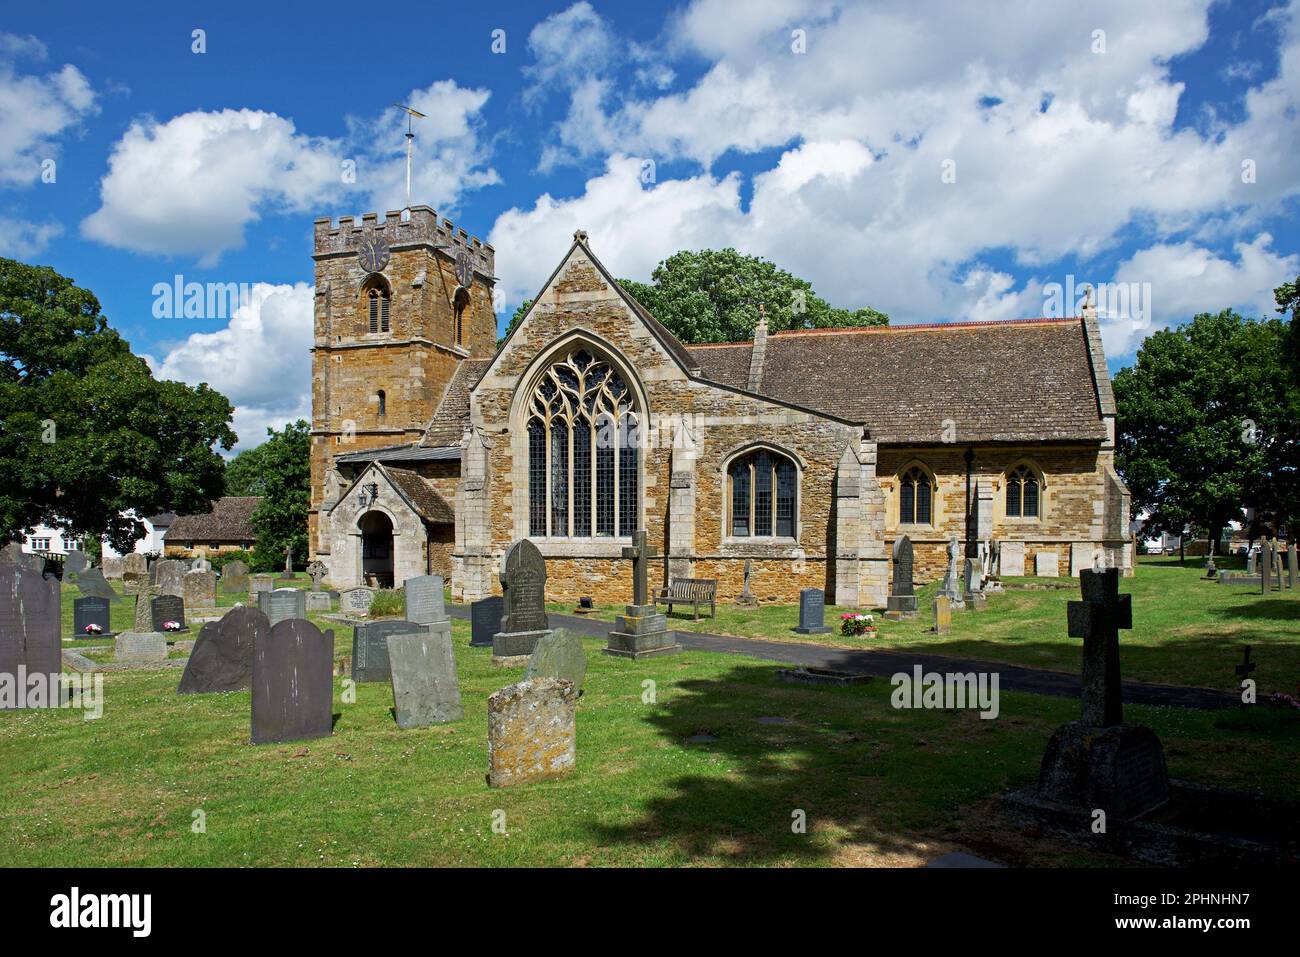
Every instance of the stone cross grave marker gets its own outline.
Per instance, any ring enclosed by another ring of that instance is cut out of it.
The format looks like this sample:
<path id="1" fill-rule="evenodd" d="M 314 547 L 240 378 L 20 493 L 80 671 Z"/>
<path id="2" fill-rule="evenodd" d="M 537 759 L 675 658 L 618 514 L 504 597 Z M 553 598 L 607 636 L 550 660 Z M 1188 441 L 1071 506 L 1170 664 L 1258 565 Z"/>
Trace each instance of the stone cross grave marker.
<path id="1" fill-rule="evenodd" d="M 239 691 L 251 688 L 255 648 L 259 642 L 266 642 L 272 625 L 259 609 L 239 605 L 230 610 L 218 621 L 205 623 L 199 633 L 177 690 L 177 694 L 198 694 Z"/>
<path id="2" fill-rule="evenodd" d="M 151 606 L 151 631 L 165 633 L 164 623 L 168 621 L 174 621 L 178 623 L 181 631 L 187 631 L 188 627 L 185 620 L 185 609 L 183 599 L 174 595 L 164 594 L 152 599 Z"/>
<path id="3" fill-rule="evenodd" d="M 503 557 L 500 578 L 503 590 L 504 610 L 500 631 L 493 638 L 493 656 L 498 662 L 530 655 L 538 638 L 550 627 L 544 604 L 545 586 L 547 574 L 544 560 L 536 545 L 524 538 L 512 544 Z"/>
<path id="4" fill-rule="evenodd" d="M 314 592 L 319 591 L 323 581 L 328 572 L 326 565 L 322 562 L 318 560 L 314 560 L 307 566 L 306 571 L 312 582 L 311 589 Z"/>
<path id="5" fill-rule="evenodd" d="M 1080 575 L 1082 600 L 1069 602 L 1067 607 L 1068 637 L 1083 639 L 1082 718 L 1085 723 L 1098 727 L 1122 724 L 1122 689 L 1119 664 L 1119 630 L 1132 628 L 1131 594 L 1118 594 L 1119 569 L 1110 569 L 1098 572 L 1086 568 Z"/>
<path id="6" fill-rule="evenodd" d="M 280 588 L 258 594 L 258 607 L 267 617 L 272 627 L 284 620 L 306 618 L 306 592 L 293 588 Z"/>
<path id="7" fill-rule="evenodd" d="M 294 576 L 292 556 L 292 545 L 287 545 L 285 549 L 285 559 L 283 571 L 278 577 L 281 580 L 292 580 Z"/>
<path id="8" fill-rule="evenodd" d="M 355 625 L 352 649 L 352 678 L 356 683 L 388 682 L 392 679 L 388 643 L 388 637 L 395 635 L 426 633 L 428 629 L 418 623 L 402 620 L 386 620 Z"/>
<path id="9" fill-rule="evenodd" d="M 117 601 L 119 597 L 107 580 L 100 569 L 91 568 L 78 575 L 77 586 L 83 596 L 102 598 L 110 602 Z"/>
<path id="10" fill-rule="evenodd" d="M 157 596 L 156 587 L 148 584 L 143 578 L 138 584 L 133 620 L 132 632 L 139 634 L 148 634 L 159 630 L 154 627 L 152 607 L 152 601 Z"/>
<path id="11" fill-rule="evenodd" d="M 252 669 L 253 683 L 251 699 L 251 742 L 256 744 L 300 740 L 332 735 L 333 705 L 333 631 L 322 632 L 310 621 L 289 618 L 257 636 Z"/>
<path id="12" fill-rule="evenodd" d="M 798 633 L 805 634 L 823 634 L 830 633 L 832 629 L 825 625 L 825 598 L 824 593 L 821 589 L 813 588 L 800 589 L 799 624 L 794 630 Z"/>
<path id="13" fill-rule="evenodd" d="M 529 679 L 545 677 L 562 678 L 571 682 L 580 694 L 582 690 L 587 665 L 584 649 L 580 638 L 569 629 L 559 628 L 539 639 L 529 662 L 525 677 Z"/>
<path id="14" fill-rule="evenodd" d="M 472 634 L 470 643 L 471 647 L 491 647 L 493 636 L 501 630 L 501 620 L 504 613 L 504 601 L 502 596 L 491 596 L 471 603 L 471 618 Z"/>
<path id="15" fill-rule="evenodd" d="M 757 604 L 757 600 L 751 589 L 751 584 L 753 572 L 752 559 L 746 559 L 743 566 L 743 583 L 742 592 L 736 601 L 737 605 L 745 607 L 753 607 Z"/>
<path id="16" fill-rule="evenodd" d="M 649 559 L 659 557 L 657 551 L 647 541 L 647 535 L 645 529 L 638 529 L 632 533 L 632 546 L 622 548 L 622 558 L 633 560 L 633 605 L 644 606 L 649 604 L 648 569 Z"/>
<path id="17" fill-rule="evenodd" d="M 1257 668 L 1257 663 L 1251 661 L 1251 645 L 1245 645 L 1242 663 L 1236 666 L 1234 670 L 1236 675 L 1241 679 L 1241 683 L 1244 692 L 1244 685 L 1251 675 Z M 1246 707 L 1246 703 L 1243 697 L 1239 705 L 1243 708 Z"/>
<path id="18" fill-rule="evenodd" d="M 566 679 L 545 677 L 525 680 L 501 689 L 488 698 L 488 784 L 492 787 L 508 787 L 560 776 L 572 770 L 576 763 L 576 713 L 577 689 Z"/>
<path id="19" fill-rule="evenodd" d="M 27 675 L 55 675 L 61 671 L 60 601 L 60 586 L 56 578 L 45 579 L 40 572 L 15 564 L 0 565 L 0 677 L 12 683 L 15 689 L 21 678 L 19 669 L 23 668 Z M 19 696 L 0 696 L 0 708 L 16 709 L 20 701 Z M 23 703 L 34 704 L 29 698 Z"/>
<path id="20" fill-rule="evenodd" d="M 111 604 L 107 599 L 95 596 L 85 596 L 74 599 L 73 604 L 74 616 L 73 637 L 80 639 L 99 637 L 107 638 L 115 636 L 111 628 Z M 102 629 L 99 635 L 88 635 L 84 629 L 91 624 L 97 625 Z"/>
<path id="21" fill-rule="evenodd" d="M 425 575 L 407 579 L 404 584 L 405 620 L 427 625 L 449 621 L 444 605 L 444 579 L 439 575 Z"/>
<path id="22" fill-rule="evenodd" d="M 946 595 L 951 601 L 959 599 L 961 594 L 959 583 L 959 561 L 960 549 L 958 536 L 954 534 L 950 536 L 947 551 L 948 562 L 944 578 L 937 594 Z"/>
<path id="23" fill-rule="evenodd" d="M 386 638 L 396 721 L 399 727 L 410 728 L 461 720 L 463 713 L 450 631 L 437 631 L 422 627 L 414 631 L 403 633 L 390 633 Z"/>
<path id="24" fill-rule="evenodd" d="M 235 594 L 247 592 L 249 587 L 248 572 L 248 567 L 244 562 L 236 560 L 228 563 L 222 568 L 221 577 L 221 583 L 223 594 Z"/>
<path id="25" fill-rule="evenodd" d="M 625 608 L 626 614 L 617 619 L 618 626 L 608 633 L 605 654 L 636 659 L 655 655 L 676 653 L 682 648 L 675 640 L 675 634 L 667 631 L 667 616 L 658 612 L 649 595 L 648 574 L 648 559 L 658 557 L 658 552 L 648 543 L 645 529 L 638 529 L 632 533 L 632 546 L 622 548 L 622 558 L 633 560 L 633 603 Z"/>

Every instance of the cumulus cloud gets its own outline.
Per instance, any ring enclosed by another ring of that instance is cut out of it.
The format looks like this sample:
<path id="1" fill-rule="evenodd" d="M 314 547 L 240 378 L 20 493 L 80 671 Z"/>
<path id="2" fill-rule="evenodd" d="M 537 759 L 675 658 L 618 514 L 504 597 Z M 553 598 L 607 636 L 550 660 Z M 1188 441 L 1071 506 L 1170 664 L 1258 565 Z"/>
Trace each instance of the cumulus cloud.
<path id="1" fill-rule="evenodd" d="M 236 450 L 261 444 L 268 426 L 277 427 L 301 417 L 310 419 L 310 352 L 313 336 L 313 287 L 304 283 L 273 285 L 258 282 L 224 328 L 210 333 L 195 333 L 170 350 L 162 359 L 149 362 L 157 377 L 194 385 L 205 381 L 228 397 L 235 406 L 234 427 L 240 440 Z"/>
<path id="2" fill-rule="evenodd" d="M 15 218 L 0 216 L 0 255 L 18 259 L 29 259 L 43 251 L 48 245 L 50 241 L 62 233 L 62 226 L 55 222 L 37 223 Z"/>
<path id="3" fill-rule="evenodd" d="M 69 64 L 50 72 L 20 74 L 15 66 L 22 60 L 43 61 L 48 57 L 44 45 L 34 38 L 0 33 L 0 186 L 28 185 L 37 181 L 43 160 L 57 158 L 61 151 L 61 141 L 87 117 L 97 112 L 96 96 L 88 80 L 76 67 Z"/>

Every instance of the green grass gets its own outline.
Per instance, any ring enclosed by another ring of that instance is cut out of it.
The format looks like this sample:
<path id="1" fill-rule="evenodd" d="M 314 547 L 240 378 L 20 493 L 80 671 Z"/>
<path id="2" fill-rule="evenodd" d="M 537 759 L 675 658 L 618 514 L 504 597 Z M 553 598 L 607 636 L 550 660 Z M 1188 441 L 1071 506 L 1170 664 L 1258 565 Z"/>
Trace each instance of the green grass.
<path id="1" fill-rule="evenodd" d="M 1300 671 L 1300 588 L 1264 596 L 1257 590 L 1222 585 L 1203 579 L 1202 561 L 1191 559 L 1181 568 L 1176 558 L 1143 558 L 1134 577 L 1121 580 L 1120 591 L 1132 593 L 1134 629 L 1121 632 L 1121 665 L 1124 679 L 1228 690 L 1240 687 L 1233 669 L 1241 660 L 1243 645 L 1250 644 L 1259 667 L 1254 676 L 1262 693 L 1295 692 Z M 954 612 L 952 632 L 944 637 L 931 634 L 933 597 L 939 585 L 932 583 L 918 589 L 920 613 L 915 621 L 891 622 L 876 614 L 877 638 L 845 638 L 837 633 L 809 637 L 792 631 L 798 620 L 798 607 L 769 605 L 750 610 L 720 602 L 716 619 L 691 620 L 689 605 L 684 614 L 675 609 L 669 624 L 674 629 L 783 641 L 806 641 L 838 647 L 924 650 L 930 653 L 1071 672 L 1081 668 L 1081 640 L 1066 637 L 1066 602 L 1080 598 L 1077 584 L 1043 591 L 1009 590 L 990 596 L 984 611 Z M 837 629 L 840 614 L 858 609 L 827 606 L 826 624 Z M 598 606 L 597 616 L 611 621 L 622 612 L 621 606 Z M 1006 579 L 1007 583 L 1070 584 L 1068 579 Z M 573 603 L 549 604 L 551 611 L 572 613 Z M 1219 567 L 1241 567 L 1241 559 L 1230 559 Z"/>

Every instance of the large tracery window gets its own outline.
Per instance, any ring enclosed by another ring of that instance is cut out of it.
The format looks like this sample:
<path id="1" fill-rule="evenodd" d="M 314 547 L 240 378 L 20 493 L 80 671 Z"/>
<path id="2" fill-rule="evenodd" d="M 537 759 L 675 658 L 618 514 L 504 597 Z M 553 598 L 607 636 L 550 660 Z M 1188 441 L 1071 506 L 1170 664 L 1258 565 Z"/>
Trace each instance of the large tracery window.
<path id="1" fill-rule="evenodd" d="M 932 523 L 933 483 L 928 473 L 918 466 L 910 469 L 900 477 L 899 518 L 900 524 L 928 525 Z"/>
<path id="2" fill-rule="evenodd" d="M 1036 473 L 1026 465 L 1021 465 L 1009 474 L 1006 489 L 1006 513 L 1007 517 L 1030 518 L 1039 518 L 1041 482 Z"/>
<path id="3" fill-rule="evenodd" d="M 547 369 L 533 392 L 528 409 L 529 471 L 529 535 L 555 537 L 630 536 L 637 526 L 639 511 L 638 417 L 630 388 L 611 366 L 585 349 L 577 349 Z"/>
<path id="4" fill-rule="evenodd" d="M 764 448 L 735 459 L 727 469 L 730 489 L 730 534 L 734 537 L 796 537 L 797 487 L 795 464 L 785 457 Z"/>

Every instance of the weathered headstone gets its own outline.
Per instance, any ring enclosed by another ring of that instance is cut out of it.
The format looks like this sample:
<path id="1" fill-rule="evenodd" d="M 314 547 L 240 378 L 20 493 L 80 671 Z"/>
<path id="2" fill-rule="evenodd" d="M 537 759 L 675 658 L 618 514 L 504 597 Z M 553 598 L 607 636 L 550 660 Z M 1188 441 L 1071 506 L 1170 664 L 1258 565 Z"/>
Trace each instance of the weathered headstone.
<path id="1" fill-rule="evenodd" d="M 38 674 L 46 676 L 44 685 L 52 694 L 59 685 L 48 678 L 61 672 L 60 585 L 57 579 L 44 577 L 41 573 L 17 564 L 0 564 L 0 700 L 0 709 L 10 710 L 39 703 L 27 697 L 27 677 Z M 59 703 L 51 698 L 45 704 Z"/>
<path id="2" fill-rule="evenodd" d="M 365 586 L 358 586 L 342 591 L 340 597 L 340 610 L 351 616 L 364 616 L 368 615 L 374 596 L 374 590 Z"/>
<path id="3" fill-rule="evenodd" d="M 918 604 L 914 591 L 913 578 L 913 548 L 910 538 L 905 534 L 895 540 L 892 552 L 893 578 L 891 593 L 887 599 L 887 609 L 885 617 L 894 620 L 916 617 Z"/>
<path id="4" fill-rule="evenodd" d="M 1256 574 L 1256 564 L 1258 551 L 1257 547 L 1248 549 L 1245 574 L 1249 576 Z"/>
<path id="5" fill-rule="evenodd" d="M 68 575 L 78 576 L 90 567 L 90 559 L 84 552 L 75 549 L 68 552 L 65 557 L 64 564 L 65 581 Z"/>
<path id="6" fill-rule="evenodd" d="M 187 570 L 185 564 L 177 560 L 170 559 L 160 561 L 155 564 L 156 574 L 156 582 L 162 595 L 183 598 L 184 594 L 183 585 L 183 577 Z"/>
<path id="7" fill-rule="evenodd" d="M 183 577 L 182 590 L 185 607 L 192 616 L 202 611 L 216 609 L 216 574 L 209 570 L 205 571 L 199 570 L 187 572 Z"/>
<path id="8" fill-rule="evenodd" d="M 944 578 L 937 593 L 948 597 L 950 601 L 959 601 L 961 596 L 959 562 L 960 550 L 959 539 L 957 535 L 953 533 L 950 537 L 946 552 L 948 560 Z"/>
<path id="9" fill-rule="evenodd" d="M 1000 576 L 1023 576 L 1025 572 L 1025 543 L 1020 541 L 1009 541 L 1005 540 L 1001 542 L 1000 557 Z"/>
<path id="10" fill-rule="evenodd" d="M 504 613 L 504 600 L 502 596 L 491 596 L 471 603 L 471 647 L 491 647 L 493 643 L 493 636 L 501 630 L 501 620 Z"/>
<path id="11" fill-rule="evenodd" d="M 463 716 L 457 673 L 450 632 L 423 627 L 413 632 L 389 634 L 386 640 L 393 692 L 395 717 L 399 727 L 408 728 L 460 720 Z"/>
<path id="12" fill-rule="evenodd" d="M 1263 544 L 1260 556 L 1261 589 L 1263 594 L 1268 594 L 1272 590 L 1275 565 L 1274 548 L 1272 541 L 1266 539 Z"/>
<path id="13" fill-rule="evenodd" d="M 1099 549 L 1093 542 L 1071 542 L 1070 547 L 1070 577 L 1078 577 L 1081 571 L 1087 569 L 1093 571 Z"/>
<path id="14" fill-rule="evenodd" d="M 123 556 L 123 574 L 128 575 L 147 576 L 149 569 L 147 560 L 143 553 L 133 552 Z"/>
<path id="15" fill-rule="evenodd" d="M 74 599 L 73 604 L 74 618 L 73 637 L 78 639 L 95 638 L 107 638 L 115 636 L 111 626 L 111 603 L 105 598 L 94 596 L 87 596 Z M 101 632 L 96 635 L 88 634 L 86 628 L 91 624 L 100 626 Z"/>
<path id="16" fill-rule="evenodd" d="M 1084 570 L 1080 577 L 1083 600 L 1068 602 L 1069 636 L 1084 638 L 1082 719 L 1059 727 L 1049 743 L 1039 772 L 1038 796 L 1066 805 L 1102 810 L 1121 819 L 1133 818 L 1162 806 L 1169 798 L 1168 774 L 1163 750 L 1156 735 L 1146 727 L 1122 724 L 1122 696 L 1118 647 L 1118 630 L 1132 628 L 1131 596 L 1118 594 L 1119 569 Z"/>
<path id="17" fill-rule="evenodd" d="M 153 624 L 152 601 L 157 595 L 156 589 L 145 581 L 141 580 L 135 599 L 132 631 L 138 633 L 148 633 L 156 630 Z"/>
<path id="18" fill-rule="evenodd" d="M 77 586 L 83 596 L 102 598 L 110 602 L 117 601 L 119 597 L 112 587 L 104 577 L 100 569 L 91 568 L 82 572 L 78 577 Z"/>
<path id="19" fill-rule="evenodd" d="M 352 650 L 352 679 L 358 683 L 391 681 L 391 667 L 388 648 L 389 636 L 428 632 L 424 625 L 404 620 L 385 620 L 376 622 L 359 624 L 354 627 Z"/>
<path id="20" fill-rule="evenodd" d="M 1040 551 L 1035 553 L 1035 576 L 1040 577 L 1059 577 L 1059 553 L 1054 551 Z"/>
<path id="21" fill-rule="evenodd" d="M 333 680 L 332 675 L 334 636 L 332 631 L 321 632 L 312 622 L 301 619 L 288 619 L 270 628 L 256 639 L 252 669 L 251 722 L 251 742 L 256 744 L 300 740 L 332 735 Z"/>
<path id="22" fill-rule="evenodd" d="M 120 556 L 103 556 L 101 560 L 101 570 L 104 578 L 110 580 L 121 580 L 123 573 L 123 558 Z"/>
<path id="23" fill-rule="evenodd" d="M 151 611 L 152 631 L 163 633 L 168 633 L 164 625 L 167 621 L 173 621 L 179 624 L 179 631 L 189 631 L 185 619 L 185 609 L 183 599 L 173 595 L 165 594 L 153 599 Z"/>
<path id="24" fill-rule="evenodd" d="M 258 596 L 264 592 L 269 592 L 275 590 L 275 577 L 267 574 L 252 575 L 249 579 L 249 604 L 257 604 L 259 600 Z"/>
<path id="25" fill-rule="evenodd" d="M 546 567 L 540 552 L 530 540 L 522 539 L 512 544 L 502 558 L 500 577 L 503 590 L 504 612 L 499 631 L 493 638 L 493 661 L 499 664 L 523 664 L 539 638 L 550 629 L 544 605 L 545 597 Z"/>
<path id="26" fill-rule="evenodd" d="M 311 591 L 306 593 L 306 599 L 305 610 L 308 612 L 328 612 L 332 611 L 333 605 L 333 600 L 331 594 L 326 591 Z"/>
<path id="27" fill-rule="evenodd" d="M 306 571 L 312 582 L 311 591 L 315 592 L 320 590 L 322 583 L 328 572 L 327 566 L 319 560 L 315 560 L 308 564 Z"/>
<path id="28" fill-rule="evenodd" d="M 147 667 L 161 665 L 166 661 L 167 653 L 166 636 L 158 632 L 140 632 L 132 631 L 118 634 L 114 643 L 114 659 L 116 664 L 134 667 Z"/>
<path id="29" fill-rule="evenodd" d="M 123 590 L 124 594 L 130 596 L 136 596 L 149 586 L 147 574 L 127 571 L 122 574 Z"/>
<path id="30" fill-rule="evenodd" d="M 576 634 L 566 628 L 559 628 L 540 638 L 530 658 L 525 677 L 529 679 L 545 677 L 560 678 L 570 681 L 576 690 L 581 693 L 587 667 L 585 653 L 581 640 Z"/>
<path id="31" fill-rule="evenodd" d="M 1294 590 L 1297 586 L 1297 575 L 1300 574 L 1300 569 L 1297 568 L 1298 559 L 1296 543 L 1293 541 L 1288 544 L 1287 551 L 1287 565 L 1288 587 Z"/>
<path id="32" fill-rule="evenodd" d="M 675 632 L 667 631 L 667 616 L 659 612 L 649 596 L 648 573 L 648 560 L 657 556 L 656 550 L 648 544 L 646 532 L 642 529 L 633 533 L 631 546 L 622 548 L 622 558 L 633 560 L 633 603 L 625 608 L 625 614 L 618 619 L 618 627 L 608 632 L 606 654 L 635 659 L 678 652 L 682 648 L 675 640 Z"/>
<path id="33" fill-rule="evenodd" d="M 811 588 L 800 589 L 799 624 L 794 630 L 798 633 L 805 634 L 824 634 L 829 633 L 833 630 L 825 624 L 825 598 L 824 593 L 821 589 Z"/>
<path id="34" fill-rule="evenodd" d="M 280 588 L 258 593 L 258 607 L 267 617 L 272 627 L 281 621 L 295 618 L 306 619 L 306 592 L 293 588 Z"/>
<path id="35" fill-rule="evenodd" d="M 279 580 L 291 580 L 294 578 L 292 554 L 292 545 L 287 545 L 285 549 L 285 557 L 283 570 L 278 577 Z"/>
<path id="36" fill-rule="evenodd" d="M 933 604 L 934 621 L 933 630 L 935 634 L 947 634 L 951 632 L 952 612 L 952 602 L 946 595 L 936 595 Z"/>
<path id="37" fill-rule="evenodd" d="M 147 567 L 147 578 L 150 585 L 157 585 L 158 559 L 146 559 Z"/>
<path id="38" fill-rule="evenodd" d="M 572 770 L 576 763 L 576 713 L 577 691 L 571 682 L 560 678 L 535 678 L 522 681 L 496 691 L 488 698 L 488 784 L 493 787 L 507 787 L 560 776 Z"/>
<path id="39" fill-rule="evenodd" d="M 222 592 L 226 594 L 238 594 L 247 592 L 249 588 L 249 580 L 248 567 L 244 562 L 236 560 L 223 565 L 221 572 L 221 584 Z"/>
<path id="40" fill-rule="evenodd" d="M 752 559 L 746 559 L 743 566 L 743 577 L 742 594 L 736 599 L 736 604 L 742 607 L 753 607 L 757 605 L 757 600 L 751 589 L 751 585 L 753 570 Z"/>
<path id="41" fill-rule="evenodd" d="M 444 579 L 439 575 L 426 575 L 406 579 L 403 586 L 406 620 L 424 624 L 442 623 L 448 620 L 444 605 Z"/>
<path id="42" fill-rule="evenodd" d="M 251 689 L 254 653 L 258 642 L 266 640 L 272 626 L 260 610 L 244 606 L 237 606 L 229 611 L 218 621 L 205 623 L 201 629 L 187 663 L 178 689 L 177 694 L 230 692 Z"/>

